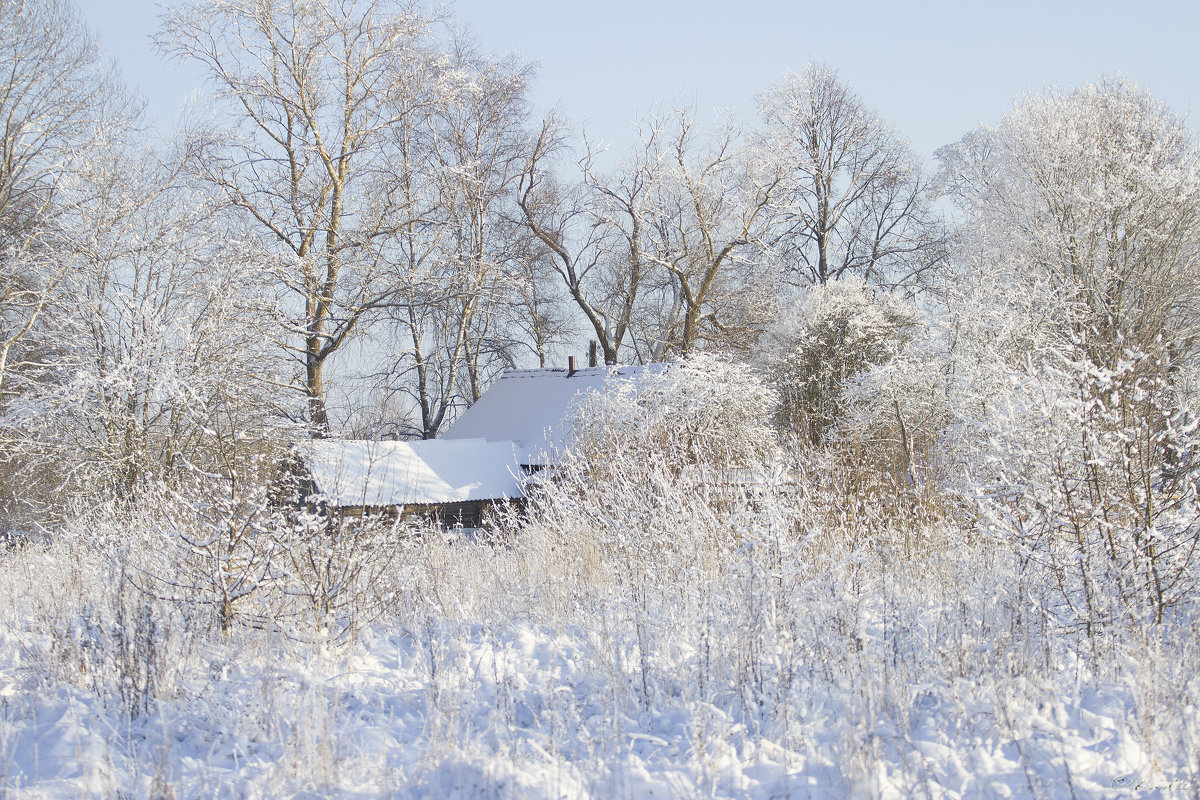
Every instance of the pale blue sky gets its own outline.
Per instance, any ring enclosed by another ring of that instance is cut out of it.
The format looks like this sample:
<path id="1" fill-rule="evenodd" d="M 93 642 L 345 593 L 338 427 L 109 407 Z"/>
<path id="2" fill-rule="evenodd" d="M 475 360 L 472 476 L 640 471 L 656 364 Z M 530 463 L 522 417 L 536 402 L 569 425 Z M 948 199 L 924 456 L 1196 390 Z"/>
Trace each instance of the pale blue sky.
<path id="1" fill-rule="evenodd" d="M 571 119 L 588 119 L 592 135 L 622 143 L 628 139 L 634 114 L 661 102 L 689 101 L 702 109 L 737 107 L 751 121 L 754 96 L 791 69 L 815 59 L 827 61 L 925 157 L 981 123 L 997 121 L 1020 94 L 1053 85 L 1071 87 L 1106 74 L 1121 74 L 1147 87 L 1175 109 L 1190 114 L 1193 129 L 1200 127 L 1200 46 L 1200 2 L 1146 0 L 1133 12 L 1132 4 L 1109 2 L 864 2 L 822 3 L 752 0 L 724 4 L 705 0 L 614 0 L 601 4 L 530 0 L 519 3 L 460 0 L 452 5 L 488 50 L 517 50 L 525 59 L 541 62 L 533 98 L 541 111 L 557 103 Z M 194 73 L 162 64 L 148 40 L 158 25 L 156 0 L 77 0 L 84 17 L 97 28 L 108 51 L 118 58 L 129 83 L 146 95 L 155 118 L 168 122 L 198 85 Z"/>

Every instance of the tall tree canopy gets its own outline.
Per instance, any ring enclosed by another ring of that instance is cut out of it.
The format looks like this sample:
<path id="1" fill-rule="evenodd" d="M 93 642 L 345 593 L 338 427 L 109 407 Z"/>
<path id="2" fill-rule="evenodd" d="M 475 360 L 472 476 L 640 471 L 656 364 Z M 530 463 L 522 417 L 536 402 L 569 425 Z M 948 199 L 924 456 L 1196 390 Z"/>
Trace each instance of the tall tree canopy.
<path id="1" fill-rule="evenodd" d="M 166 53 L 199 63 L 206 71 L 223 113 L 211 129 L 200 132 L 206 152 L 197 162 L 202 177 L 225 192 L 231 206 L 257 224 L 265 250 L 271 254 L 279 284 L 295 305 L 288 345 L 300 364 L 311 424 L 317 436 L 327 430 L 325 364 L 370 313 L 387 305 L 402 287 L 420 278 L 409 271 L 422 267 L 397 245 L 396 233 L 426 212 L 405 190 L 405 172 L 412 167 L 422 124 L 440 89 L 439 62 L 430 39 L 431 15 L 413 3 L 390 0 L 333 3 L 314 0 L 192 0 L 169 11 L 159 41 Z"/>
<path id="2" fill-rule="evenodd" d="M 1192 352 L 1197 342 L 1200 294 L 1200 166 L 1195 141 L 1183 118 L 1138 87 L 1124 80 L 1105 80 L 1067 93 L 1051 92 L 1026 99 L 995 127 L 983 127 L 938 152 L 945 186 L 963 214 L 958 252 L 963 263 L 977 266 L 976 274 L 989 273 L 997 291 L 1033 299 L 1030 325 L 1073 341 L 1097 364 L 1113 368 L 1131 347 L 1148 355 L 1171 352 L 1176 358 Z"/>
<path id="3" fill-rule="evenodd" d="M 940 238 L 929 207 L 928 183 L 907 144 L 827 64 L 809 64 L 799 73 L 790 72 L 758 98 L 759 113 L 765 123 L 765 145 L 787 172 L 776 200 L 779 222 L 777 244 L 789 270 L 803 283 L 816 284 L 855 275 L 873 284 L 899 285 L 910 282 L 939 256 Z"/>

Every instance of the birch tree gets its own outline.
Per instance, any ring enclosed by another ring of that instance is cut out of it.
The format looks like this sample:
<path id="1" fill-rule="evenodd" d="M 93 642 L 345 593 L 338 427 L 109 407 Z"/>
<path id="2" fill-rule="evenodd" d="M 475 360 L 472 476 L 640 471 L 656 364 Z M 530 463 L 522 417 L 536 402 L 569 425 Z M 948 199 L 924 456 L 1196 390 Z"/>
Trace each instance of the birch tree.
<path id="1" fill-rule="evenodd" d="M 334 3 L 330 0 L 192 0 L 168 11 L 158 43 L 167 54 L 199 64 L 207 73 L 220 114 L 216 123 L 195 133 L 206 149 L 197 174 L 223 192 L 231 209 L 256 227 L 263 250 L 272 254 L 279 287 L 293 306 L 286 344 L 296 361 L 314 435 L 324 435 L 328 424 L 325 404 L 327 363 L 373 313 L 388 305 L 413 277 L 402 272 L 412 265 L 394 250 L 394 234 L 417 215 L 395 174 L 412 158 L 398 129 L 414 127 L 439 88 L 438 65 L 430 46 L 431 15 L 412 2 L 385 0 Z"/>
<path id="2" fill-rule="evenodd" d="M 456 404 L 475 402 L 495 372 L 514 363 L 516 346 L 504 325 L 505 305 L 521 302 L 511 278 L 527 255 L 528 237 L 515 218 L 515 192 L 528 152 L 526 95 L 532 69 L 514 58 L 498 59 L 485 56 L 465 34 L 456 31 L 443 58 L 443 97 L 430 108 L 421 128 L 411 132 L 410 168 L 406 169 L 402 183 L 413 207 L 423 208 L 420 220 L 402 227 L 397 236 L 402 251 L 415 265 L 407 271 L 422 278 L 398 289 L 390 314 L 389 350 L 399 354 L 384 377 L 386 392 L 407 395 L 417 414 L 411 431 L 427 439 L 435 436 Z"/>

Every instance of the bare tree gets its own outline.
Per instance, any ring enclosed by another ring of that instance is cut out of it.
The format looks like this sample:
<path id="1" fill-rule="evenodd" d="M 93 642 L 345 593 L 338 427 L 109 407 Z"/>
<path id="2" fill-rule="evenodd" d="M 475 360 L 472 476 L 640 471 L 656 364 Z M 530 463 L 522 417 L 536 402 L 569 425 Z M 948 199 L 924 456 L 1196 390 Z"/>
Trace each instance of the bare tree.
<path id="1" fill-rule="evenodd" d="M 510 56 L 500 60 L 481 55 L 477 44 L 458 32 L 450 46 L 456 73 L 464 76 L 470 85 L 455 93 L 455 100 L 441 107 L 435 174 L 442 176 L 447 226 L 451 232 L 452 256 L 475 289 L 473 313 L 462 315 L 467 320 L 464 397 L 468 403 L 476 401 L 497 369 L 513 366 L 516 344 L 502 323 L 505 307 L 521 299 L 513 296 L 512 272 L 528 259 L 530 243 L 525 227 L 516 220 L 515 193 L 532 144 L 527 125 L 529 118 L 527 94 L 534 68 Z M 460 295 L 458 305 L 466 309 L 472 298 Z"/>
<path id="2" fill-rule="evenodd" d="M 799 73 L 788 72 L 782 81 L 758 97 L 759 112 L 765 123 L 764 146 L 774 151 L 788 173 L 776 201 L 781 223 L 776 242 L 791 269 L 803 283 L 819 283 L 854 274 L 873 284 L 895 286 L 910 282 L 939 255 L 939 238 L 930 213 L 927 182 L 907 145 L 825 64 L 810 64 Z"/>
<path id="3" fill-rule="evenodd" d="M 568 140 L 561 124 L 551 116 L 543 122 L 520 182 L 518 204 L 531 231 L 552 253 L 552 263 L 570 297 L 593 330 L 606 364 L 617 364 L 620 348 L 637 323 L 637 310 L 656 266 L 647 258 L 645 222 L 655 186 L 662 178 L 661 162 L 665 155 L 659 130 L 655 125 L 644 126 L 640 143 L 629 158 L 611 174 L 603 175 L 596 164 L 601 151 L 584 140 L 584 155 L 574 163 L 580 178 L 567 187 L 553 173 L 555 160 L 565 154 Z"/>
<path id="4" fill-rule="evenodd" d="M 370 314 L 390 303 L 408 278 L 391 274 L 394 265 L 406 265 L 401 253 L 393 252 L 395 234 L 422 211 L 412 206 L 395 174 L 410 156 L 396 130 L 425 113 L 438 86 L 437 64 L 428 44 L 432 17 L 413 2 L 378 0 L 351 2 L 260 0 L 193 0 L 167 12 L 158 42 L 165 52 L 205 67 L 223 113 L 224 128 L 202 132 L 207 152 L 198 162 L 201 176 L 224 192 L 231 206 L 256 224 L 264 249 L 275 255 L 278 283 L 296 307 L 287 344 L 302 368 L 301 384 L 308 401 L 308 420 L 316 436 L 326 432 L 325 365 Z"/>
<path id="5" fill-rule="evenodd" d="M 566 149 L 566 137 L 554 119 L 547 120 L 526 171 L 519 202 L 531 230 L 551 252 L 554 267 L 566 291 L 592 328 L 608 363 L 616 363 L 622 345 L 633 350 L 638 361 L 659 361 L 670 353 L 686 354 L 703 344 L 725 346 L 743 345 L 756 336 L 755 309 L 765 307 L 761 283 L 749 293 L 748 273 L 759 263 L 773 216 L 772 197 L 782 178 L 778 166 L 746 147 L 736 127 L 727 122 L 712 136 L 700 130 L 692 110 L 684 108 L 644 117 L 639 123 L 640 141 L 616 167 L 603 173 L 598 167 L 601 151 L 584 143 L 584 154 L 576 163 L 578 177 L 570 189 L 555 180 L 551 165 Z"/>
<path id="6" fill-rule="evenodd" d="M 109 150 L 119 149 L 118 141 L 131 129 L 138 110 L 120 85 L 113 68 L 102 60 L 95 42 L 67 0 L 26 0 L 0 4 L 0 63 L 5 74 L 0 86 L 0 257 L 0 388 L 13 365 L 13 354 L 44 312 L 51 292 L 73 263 L 70 255 L 79 245 L 72 237 L 80 228 L 73 220 L 95 194 L 95 182 L 104 183 Z"/>
<path id="7" fill-rule="evenodd" d="M 772 214 L 770 204 L 782 178 L 779 168 L 756 158 L 756 153 L 742 148 L 736 127 L 730 122 L 720 126 L 720 133 L 706 142 L 697 131 L 694 113 L 684 108 L 674 113 L 666 169 L 668 178 L 661 182 L 648 214 L 649 259 L 664 270 L 669 278 L 671 303 L 652 354 L 659 361 L 667 351 L 687 355 L 703 343 L 744 348 L 756 338 L 772 295 L 761 282 L 743 281 L 746 275 L 738 273 L 753 265 L 771 228 Z"/>
<path id="8" fill-rule="evenodd" d="M 454 407 L 477 400 L 493 373 L 514 363 L 516 344 L 502 320 L 508 315 L 504 307 L 520 301 L 509 278 L 527 254 L 529 235 L 516 220 L 514 194 L 528 153 L 526 94 L 532 68 L 512 58 L 496 59 L 481 54 L 477 45 L 461 32 L 455 31 L 443 56 L 443 96 L 431 106 L 417 129 L 398 128 L 406 137 L 407 166 L 398 178 L 409 204 L 423 212 L 397 232 L 398 247 L 411 264 L 406 273 L 420 278 L 397 288 L 395 302 L 391 304 L 386 347 L 397 356 L 381 377 L 386 394 L 406 395 L 417 418 L 403 431 L 434 438 Z"/>
<path id="9" fill-rule="evenodd" d="M 536 359 L 539 367 L 546 367 L 554 349 L 566 343 L 571 332 L 569 301 L 563 294 L 550 252 L 540 240 L 529 232 L 524 243 L 506 271 L 505 280 L 514 298 L 507 306 L 507 325 L 519 348 L 527 348 Z"/>
<path id="10" fill-rule="evenodd" d="M 30 335 L 24 369 L 15 377 L 5 425 L 15 450 L 32 458 L 35 475 L 56 481 L 60 491 L 130 497 L 144 482 L 170 478 L 188 461 L 207 472 L 229 474 L 244 468 L 227 450 L 263 452 L 285 440 L 288 412 L 296 413 L 294 392 L 280 393 L 288 366 L 272 343 L 274 300 L 248 236 L 225 226 L 227 220 L 213 215 L 213 200 L 180 180 L 178 165 L 159 161 L 155 152 L 144 149 L 125 154 L 110 170 L 109 184 L 97 187 L 83 227 L 75 235 L 79 250 L 67 262 L 70 267 L 48 298 L 45 320 Z"/>

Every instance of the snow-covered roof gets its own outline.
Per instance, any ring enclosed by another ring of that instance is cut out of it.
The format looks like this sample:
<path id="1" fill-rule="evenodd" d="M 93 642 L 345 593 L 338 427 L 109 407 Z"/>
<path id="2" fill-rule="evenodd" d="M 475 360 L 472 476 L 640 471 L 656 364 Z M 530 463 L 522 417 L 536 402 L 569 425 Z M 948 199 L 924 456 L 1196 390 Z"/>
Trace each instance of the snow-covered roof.
<path id="1" fill-rule="evenodd" d="M 442 440 L 459 440 L 473 438 L 500 439 L 515 442 L 517 458 L 523 464 L 549 464 L 555 462 L 554 454 L 560 451 L 570 434 L 567 421 L 573 403 L 587 392 L 604 392 L 607 385 L 616 380 L 635 380 L 646 375 L 660 372 L 668 365 L 653 364 L 642 366 L 612 366 L 577 369 L 569 378 L 567 369 L 509 370 L 494 382 L 478 401 L 463 413 L 442 436 Z"/>
<path id="2" fill-rule="evenodd" d="M 521 471 L 514 453 L 514 443 L 473 438 L 456 440 L 398 441 L 375 442 L 351 440 L 321 440 L 307 443 L 302 454 L 319 495 L 332 505 L 340 507 L 359 506 L 372 507 L 437 504 L 522 497 Z"/>

